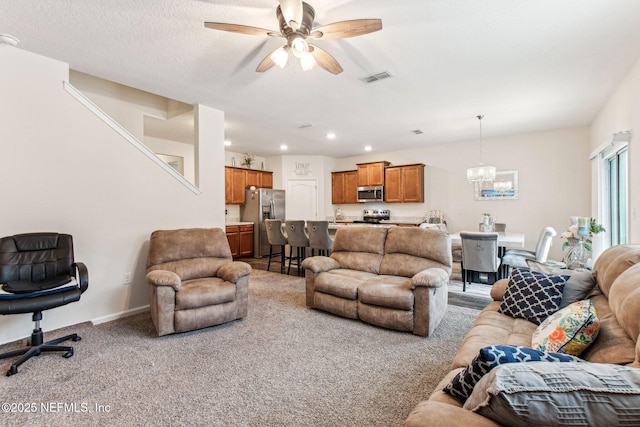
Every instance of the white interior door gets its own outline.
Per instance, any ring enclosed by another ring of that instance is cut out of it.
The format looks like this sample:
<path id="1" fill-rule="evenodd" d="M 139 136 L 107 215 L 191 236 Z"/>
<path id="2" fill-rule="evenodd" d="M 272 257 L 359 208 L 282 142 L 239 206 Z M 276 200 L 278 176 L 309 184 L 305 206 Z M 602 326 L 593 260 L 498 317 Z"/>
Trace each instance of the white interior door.
<path id="1" fill-rule="evenodd" d="M 286 220 L 313 220 L 317 219 L 317 179 L 288 179 L 286 191 Z"/>

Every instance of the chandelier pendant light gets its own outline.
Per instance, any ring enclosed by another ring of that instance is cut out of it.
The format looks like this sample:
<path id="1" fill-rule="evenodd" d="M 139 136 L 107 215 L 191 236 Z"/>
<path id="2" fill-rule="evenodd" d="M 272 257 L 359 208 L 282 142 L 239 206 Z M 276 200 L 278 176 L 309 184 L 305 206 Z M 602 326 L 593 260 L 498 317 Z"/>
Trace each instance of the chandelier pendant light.
<path id="1" fill-rule="evenodd" d="M 482 125 L 483 115 L 477 115 L 480 125 L 480 162 L 478 166 L 467 169 L 467 178 L 470 183 L 479 184 L 485 182 L 492 182 L 495 180 L 496 172 L 496 168 L 493 166 L 486 166 L 482 163 L 483 155 Z"/>

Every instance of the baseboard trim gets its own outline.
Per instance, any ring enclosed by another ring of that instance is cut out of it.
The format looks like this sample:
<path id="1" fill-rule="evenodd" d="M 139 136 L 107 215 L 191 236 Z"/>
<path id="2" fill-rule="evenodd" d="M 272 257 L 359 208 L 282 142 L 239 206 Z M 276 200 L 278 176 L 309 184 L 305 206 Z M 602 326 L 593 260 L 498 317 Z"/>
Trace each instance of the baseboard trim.
<path id="1" fill-rule="evenodd" d="M 149 311 L 150 307 L 149 305 L 143 306 L 127 310 L 93 319 L 91 321 L 93 325 L 96 325 L 123 318 L 147 311 Z"/>

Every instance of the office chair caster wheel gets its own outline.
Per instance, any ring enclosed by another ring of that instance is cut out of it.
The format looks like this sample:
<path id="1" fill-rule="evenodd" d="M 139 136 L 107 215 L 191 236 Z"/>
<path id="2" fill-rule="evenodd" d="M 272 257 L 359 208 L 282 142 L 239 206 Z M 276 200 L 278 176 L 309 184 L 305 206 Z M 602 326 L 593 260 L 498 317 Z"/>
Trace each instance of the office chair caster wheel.
<path id="1" fill-rule="evenodd" d="M 17 374 L 17 367 L 15 366 L 11 366 L 9 370 L 7 371 L 6 376 L 10 376 L 14 374 Z"/>
<path id="2" fill-rule="evenodd" d="M 70 350 L 66 353 L 65 353 L 63 357 L 65 358 L 69 358 L 73 356 L 74 352 L 72 348 L 71 350 Z"/>
<path id="3" fill-rule="evenodd" d="M 71 340 L 75 342 L 82 340 L 80 339 L 83 339 L 79 336 L 76 336 L 76 337 Z"/>

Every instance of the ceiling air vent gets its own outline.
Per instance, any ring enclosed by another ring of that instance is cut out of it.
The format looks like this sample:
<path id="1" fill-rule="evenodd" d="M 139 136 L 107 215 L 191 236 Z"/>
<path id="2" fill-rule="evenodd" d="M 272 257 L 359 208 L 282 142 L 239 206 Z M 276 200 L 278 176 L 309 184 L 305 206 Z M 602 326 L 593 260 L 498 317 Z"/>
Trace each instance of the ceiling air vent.
<path id="1" fill-rule="evenodd" d="M 297 127 L 300 129 L 308 128 L 314 126 L 310 123 L 304 123 L 300 125 Z"/>
<path id="2" fill-rule="evenodd" d="M 377 81 L 389 78 L 394 76 L 392 74 L 386 71 L 378 73 L 377 73 L 367 76 L 360 78 L 360 80 L 367 84 Z"/>
<path id="3" fill-rule="evenodd" d="M 423 130 L 418 129 L 411 131 L 411 132 L 417 135 L 421 135 L 425 132 L 421 131 Z"/>

